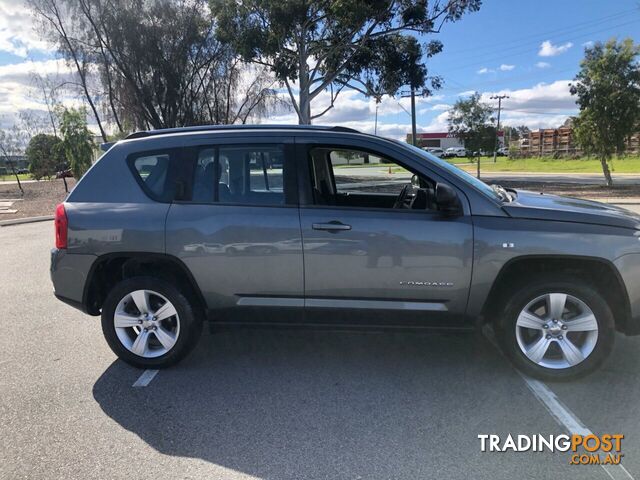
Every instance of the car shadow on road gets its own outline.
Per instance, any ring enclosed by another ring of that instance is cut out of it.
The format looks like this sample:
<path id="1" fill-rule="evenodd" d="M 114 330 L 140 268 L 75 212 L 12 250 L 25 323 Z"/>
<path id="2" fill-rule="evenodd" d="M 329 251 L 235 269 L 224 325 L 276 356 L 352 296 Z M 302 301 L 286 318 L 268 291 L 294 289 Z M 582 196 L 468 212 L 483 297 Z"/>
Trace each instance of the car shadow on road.
<path id="1" fill-rule="evenodd" d="M 519 378 L 490 343 L 477 333 L 437 333 L 385 331 L 337 332 L 306 330 L 239 329 L 204 335 L 196 351 L 178 366 L 161 372 L 147 388 L 134 388 L 122 380 L 122 364 L 114 362 L 94 384 L 94 397 L 106 415 L 163 454 L 196 458 L 261 478 L 285 479 L 314 478 L 428 478 L 438 471 L 450 478 L 466 478 L 471 463 L 476 471 L 502 471 L 491 456 L 479 454 L 476 434 L 506 429 L 510 418 L 515 414 L 523 428 L 534 428 L 541 415 L 530 408 L 532 400 Z M 490 419 L 484 412 L 487 408 L 500 414 Z"/>

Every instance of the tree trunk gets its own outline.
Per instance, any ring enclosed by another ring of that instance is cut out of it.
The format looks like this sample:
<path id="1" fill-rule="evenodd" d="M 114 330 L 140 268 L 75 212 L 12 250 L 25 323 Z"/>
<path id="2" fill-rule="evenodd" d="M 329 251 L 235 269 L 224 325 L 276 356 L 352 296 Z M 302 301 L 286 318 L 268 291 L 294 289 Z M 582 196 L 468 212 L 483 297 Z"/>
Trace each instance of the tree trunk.
<path id="1" fill-rule="evenodd" d="M 8 161 L 9 164 L 11 168 L 17 182 L 18 187 L 21 193 L 21 195 L 24 195 L 24 191 L 22 187 L 21 182 L 19 178 L 18 174 L 13 163 L 13 161 Z"/>
<path id="2" fill-rule="evenodd" d="M 611 175 L 606 157 L 600 157 L 600 160 L 605 178 L 606 182 L 606 185 L 610 187 L 613 186 L 613 183 Z"/>
<path id="3" fill-rule="evenodd" d="M 311 125 L 310 101 L 309 96 L 309 92 L 303 90 L 301 85 L 299 96 L 299 110 L 300 108 L 299 117 L 299 125 Z"/>
<path id="4" fill-rule="evenodd" d="M 311 125 L 311 112 L 310 105 L 311 101 L 310 92 L 311 88 L 309 74 L 309 70 L 307 62 L 308 57 L 304 40 L 304 32 L 302 32 L 300 36 L 299 49 L 299 64 L 298 62 L 299 72 L 299 122 L 300 125 Z"/>

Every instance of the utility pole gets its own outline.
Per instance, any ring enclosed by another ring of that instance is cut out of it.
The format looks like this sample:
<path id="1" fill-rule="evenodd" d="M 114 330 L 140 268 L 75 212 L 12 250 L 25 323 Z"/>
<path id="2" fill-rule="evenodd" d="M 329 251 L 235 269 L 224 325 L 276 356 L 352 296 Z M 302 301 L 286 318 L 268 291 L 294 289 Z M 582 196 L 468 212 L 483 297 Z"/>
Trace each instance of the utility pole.
<path id="1" fill-rule="evenodd" d="M 498 138 L 500 126 L 501 105 L 502 99 L 511 98 L 507 95 L 497 95 L 489 97 L 492 99 L 498 99 L 498 110 L 497 125 L 495 139 L 494 148 L 493 161 L 495 164 L 497 160 Z"/>
<path id="2" fill-rule="evenodd" d="M 417 146 L 417 138 L 416 115 L 415 92 L 415 87 L 411 86 L 410 92 L 401 92 L 401 98 L 405 98 L 410 97 L 411 99 L 411 107 L 412 129 L 412 145 Z"/>
<path id="3" fill-rule="evenodd" d="M 412 85 L 411 90 L 411 106 L 412 128 L 412 142 L 413 146 L 417 146 L 417 139 L 416 116 L 415 93 L 415 89 Z"/>
<path id="4" fill-rule="evenodd" d="M 379 103 L 377 99 L 376 101 L 375 118 L 374 135 L 377 135 L 377 129 L 378 117 L 378 113 Z"/>

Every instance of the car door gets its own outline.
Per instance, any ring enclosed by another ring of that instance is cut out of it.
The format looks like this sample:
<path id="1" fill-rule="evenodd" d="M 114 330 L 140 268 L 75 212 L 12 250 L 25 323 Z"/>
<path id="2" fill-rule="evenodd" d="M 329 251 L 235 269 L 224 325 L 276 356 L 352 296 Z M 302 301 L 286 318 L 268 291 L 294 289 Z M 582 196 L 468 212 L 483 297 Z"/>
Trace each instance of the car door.
<path id="1" fill-rule="evenodd" d="M 166 220 L 166 237 L 167 253 L 181 259 L 193 275 L 209 307 L 218 321 L 290 321 L 303 313 L 303 272 L 301 236 L 297 202 L 296 170 L 292 163 L 293 139 L 278 137 L 249 137 L 245 135 L 192 140 L 185 145 L 183 163 L 186 187 L 183 200 L 173 202 Z"/>
<path id="2" fill-rule="evenodd" d="M 297 155 L 300 168 L 301 201 L 300 214 L 304 253 L 305 291 L 305 309 L 309 321 L 326 321 L 384 323 L 409 319 L 422 323 L 430 320 L 451 323 L 460 318 L 465 311 L 471 277 L 473 240 L 471 219 L 464 195 L 459 191 L 462 209 L 455 216 L 435 210 L 433 188 L 440 179 L 434 172 L 418 171 L 416 163 L 409 166 L 396 152 L 378 146 L 373 149 L 340 138 L 319 140 L 310 138 L 297 138 Z M 402 189 L 412 182 L 412 175 L 419 173 L 426 190 L 421 197 L 425 208 L 407 209 L 393 208 Z M 315 164 L 324 159 L 330 168 L 324 170 Z"/>

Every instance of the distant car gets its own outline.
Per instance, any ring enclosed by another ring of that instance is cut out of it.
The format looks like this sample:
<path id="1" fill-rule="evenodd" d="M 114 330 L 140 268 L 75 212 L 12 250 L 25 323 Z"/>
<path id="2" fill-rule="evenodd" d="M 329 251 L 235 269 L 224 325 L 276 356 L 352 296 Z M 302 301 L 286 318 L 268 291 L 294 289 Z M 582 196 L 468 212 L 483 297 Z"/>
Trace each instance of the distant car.
<path id="1" fill-rule="evenodd" d="M 19 168 L 21 169 L 17 169 L 17 173 L 20 174 L 28 174 L 29 172 L 30 171 L 26 168 Z"/>
<path id="2" fill-rule="evenodd" d="M 56 172 L 56 179 L 65 178 L 72 178 L 73 176 L 72 170 L 70 169 L 65 169 L 67 170 L 63 170 Z"/>
<path id="3" fill-rule="evenodd" d="M 502 147 L 497 150 L 497 156 L 509 156 L 509 148 L 507 147 Z"/>
<path id="4" fill-rule="evenodd" d="M 431 154 L 441 158 L 445 155 L 445 153 L 444 149 L 435 147 L 428 147 L 424 149 L 424 150 Z"/>
<path id="5" fill-rule="evenodd" d="M 468 156 L 467 151 L 464 147 L 450 147 L 445 150 L 444 155 L 446 158 L 457 157 L 466 157 Z"/>

